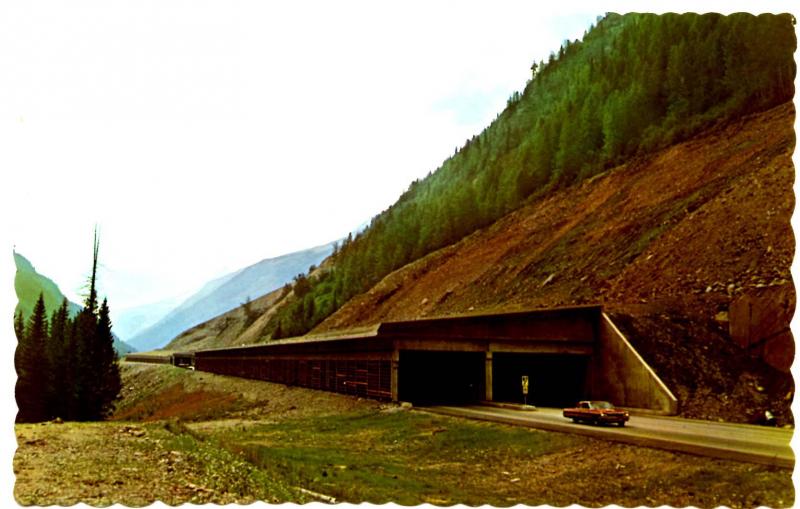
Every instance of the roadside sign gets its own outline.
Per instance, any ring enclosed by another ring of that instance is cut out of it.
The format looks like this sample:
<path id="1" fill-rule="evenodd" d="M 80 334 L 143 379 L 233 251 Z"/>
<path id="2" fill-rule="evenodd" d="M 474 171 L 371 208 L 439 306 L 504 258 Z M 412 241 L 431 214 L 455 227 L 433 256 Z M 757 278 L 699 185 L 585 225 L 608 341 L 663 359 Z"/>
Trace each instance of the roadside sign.
<path id="1" fill-rule="evenodd" d="M 527 395 L 529 390 L 529 377 L 527 376 L 522 376 L 521 383 L 522 381 L 522 391 L 523 395 Z"/>

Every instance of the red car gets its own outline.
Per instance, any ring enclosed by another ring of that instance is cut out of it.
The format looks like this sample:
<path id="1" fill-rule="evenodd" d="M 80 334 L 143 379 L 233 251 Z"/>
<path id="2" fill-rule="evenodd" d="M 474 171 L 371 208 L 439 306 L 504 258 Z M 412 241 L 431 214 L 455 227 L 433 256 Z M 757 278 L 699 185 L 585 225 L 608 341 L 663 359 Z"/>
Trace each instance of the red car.
<path id="1" fill-rule="evenodd" d="M 599 424 L 616 423 L 620 426 L 624 426 L 629 419 L 629 412 L 625 410 L 615 408 L 611 403 L 604 401 L 581 401 L 573 408 L 567 408 L 563 410 L 563 417 L 572 419 L 575 422 L 585 422 L 595 424 Z"/>

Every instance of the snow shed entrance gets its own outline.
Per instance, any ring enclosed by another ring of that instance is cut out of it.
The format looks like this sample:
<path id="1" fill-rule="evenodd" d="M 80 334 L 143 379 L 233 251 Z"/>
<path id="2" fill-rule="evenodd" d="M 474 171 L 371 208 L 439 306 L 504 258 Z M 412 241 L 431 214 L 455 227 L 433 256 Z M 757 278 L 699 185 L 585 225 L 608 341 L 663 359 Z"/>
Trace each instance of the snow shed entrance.
<path id="1" fill-rule="evenodd" d="M 453 352 L 401 350 L 399 354 L 399 399 L 418 405 L 464 404 L 478 403 L 484 398 L 484 356 L 482 352 Z"/>
<path id="2" fill-rule="evenodd" d="M 590 360 L 590 356 L 546 354 L 511 353 L 495 353 L 493 357 L 493 399 L 497 401 L 521 403 L 525 401 L 532 405 L 546 407 L 561 407 L 572 406 L 578 401 L 590 397 L 587 393 Z M 528 391 L 527 400 L 523 397 L 521 380 L 524 375 L 528 377 Z"/>

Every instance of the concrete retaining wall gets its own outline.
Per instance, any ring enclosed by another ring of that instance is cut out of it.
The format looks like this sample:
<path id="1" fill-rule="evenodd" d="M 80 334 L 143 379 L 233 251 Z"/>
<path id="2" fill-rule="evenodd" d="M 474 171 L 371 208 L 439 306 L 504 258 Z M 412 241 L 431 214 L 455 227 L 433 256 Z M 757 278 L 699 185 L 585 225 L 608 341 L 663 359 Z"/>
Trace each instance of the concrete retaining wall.
<path id="1" fill-rule="evenodd" d="M 636 351 L 607 315 L 603 312 L 599 324 L 597 352 L 592 378 L 593 382 L 591 390 L 592 397 L 598 399 L 606 399 L 618 406 L 645 409 L 668 415 L 676 415 L 678 408 L 678 400 Z"/>

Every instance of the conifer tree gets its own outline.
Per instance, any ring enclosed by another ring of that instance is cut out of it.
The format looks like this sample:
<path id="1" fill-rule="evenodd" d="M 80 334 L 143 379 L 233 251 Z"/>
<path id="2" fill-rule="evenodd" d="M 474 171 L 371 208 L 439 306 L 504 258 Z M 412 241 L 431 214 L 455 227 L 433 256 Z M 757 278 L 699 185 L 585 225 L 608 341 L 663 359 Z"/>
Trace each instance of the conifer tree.
<path id="1" fill-rule="evenodd" d="M 16 314 L 14 324 L 15 332 L 18 342 L 24 340 L 25 328 L 24 316 L 21 309 Z"/>
<path id="2" fill-rule="evenodd" d="M 81 342 L 78 337 L 78 319 L 81 313 L 79 313 L 75 318 L 71 320 L 68 326 L 68 333 L 66 338 L 64 359 L 64 382 L 62 395 L 64 412 L 63 417 L 67 420 L 76 420 L 78 417 L 80 392 L 79 390 L 81 369 L 79 368 L 81 357 L 79 353 Z"/>
<path id="3" fill-rule="evenodd" d="M 68 349 L 69 334 L 71 330 L 71 321 L 69 317 L 68 302 L 64 297 L 61 307 L 51 316 L 50 325 L 50 334 L 46 352 L 48 363 L 50 367 L 48 374 L 48 395 L 47 402 L 49 418 L 59 417 L 63 418 L 67 416 L 65 394 L 67 381 Z"/>
<path id="4" fill-rule="evenodd" d="M 73 339 L 71 347 L 72 352 L 72 383 L 70 399 L 72 400 L 71 419 L 83 421 L 93 419 L 96 413 L 93 409 L 97 406 L 97 402 L 93 385 L 96 379 L 95 372 L 97 318 L 89 307 L 85 307 L 76 315 L 73 331 Z"/>
<path id="5" fill-rule="evenodd" d="M 95 387 L 97 392 L 97 418 L 105 417 L 113 408 L 113 403 L 117 398 L 121 389 L 121 380 L 119 370 L 117 354 L 113 347 L 113 341 L 112 326 L 107 299 L 104 299 L 99 311 L 96 339 L 96 356 L 94 360 L 96 367 L 97 378 Z"/>
<path id="6" fill-rule="evenodd" d="M 47 419 L 47 374 L 49 368 L 46 361 L 45 349 L 48 338 L 48 327 L 43 294 L 40 294 L 23 336 L 18 344 L 15 357 L 15 363 L 17 371 L 16 398 L 18 407 L 17 422 L 37 422 Z"/>
<path id="7" fill-rule="evenodd" d="M 65 389 L 62 394 L 63 412 L 67 419 L 84 421 L 103 419 L 113 408 L 113 402 L 118 396 L 121 387 L 121 383 L 116 353 L 113 347 L 112 327 L 107 299 L 98 308 L 97 297 L 97 276 L 99 241 L 95 230 L 92 270 L 87 283 L 87 293 L 83 307 L 70 326 L 64 327 L 70 332 L 62 337 L 64 352 L 61 357 L 66 363 L 60 372 L 63 377 Z"/>
<path id="8" fill-rule="evenodd" d="M 97 293 L 97 272 L 99 248 L 99 242 L 96 229 L 93 244 L 93 257 L 91 274 L 86 285 L 87 293 L 85 297 L 83 309 L 76 315 L 73 341 L 71 346 L 73 358 L 72 371 L 72 401 L 71 418 L 82 421 L 100 419 L 103 415 L 103 375 L 106 369 L 102 359 L 102 341 L 99 335 L 101 331 L 98 318 Z"/>

